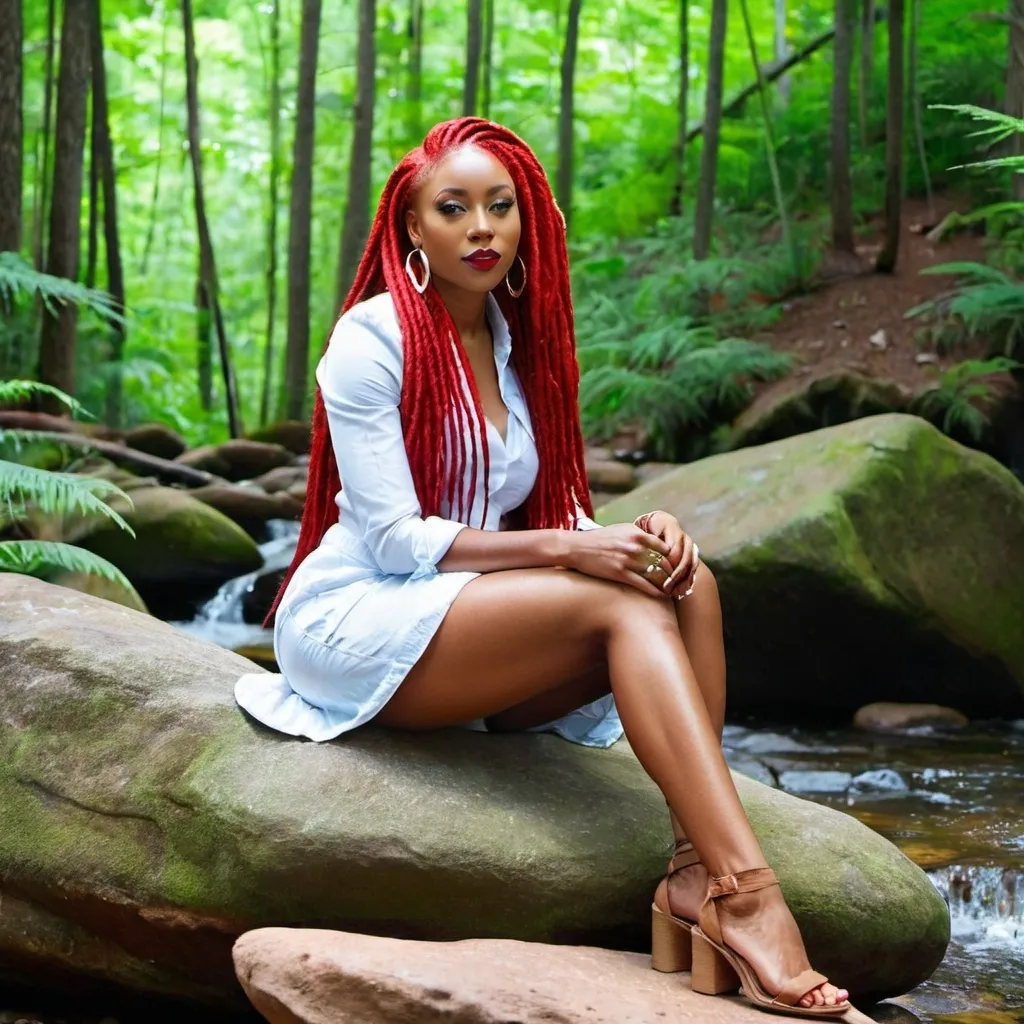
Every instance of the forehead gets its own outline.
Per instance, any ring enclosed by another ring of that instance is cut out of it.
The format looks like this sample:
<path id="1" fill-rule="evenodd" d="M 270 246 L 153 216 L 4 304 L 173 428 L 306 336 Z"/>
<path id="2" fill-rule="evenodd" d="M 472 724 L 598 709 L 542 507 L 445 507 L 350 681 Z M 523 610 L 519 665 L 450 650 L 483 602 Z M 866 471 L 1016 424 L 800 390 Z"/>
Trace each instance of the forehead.
<path id="1" fill-rule="evenodd" d="M 474 146 L 463 146 L 446 155 L 424 181 L 424 189 L 436 191 L 449 187 L 466 190 L 487 190 L 502 184 L 512 186 L 511 176 L 505 166 L 491 154 Z"/>

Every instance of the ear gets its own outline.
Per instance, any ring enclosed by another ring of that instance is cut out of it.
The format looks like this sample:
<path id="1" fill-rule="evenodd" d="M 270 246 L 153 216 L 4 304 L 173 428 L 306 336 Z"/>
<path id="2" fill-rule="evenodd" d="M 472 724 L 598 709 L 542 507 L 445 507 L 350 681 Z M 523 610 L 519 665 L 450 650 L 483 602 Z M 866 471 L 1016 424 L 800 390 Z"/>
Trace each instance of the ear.
<path id="1" fill-rule="evenodd" d="M 417 215 L 412 209 L 408 209 L 405 216 L 407 232 L 412 243 L 415 248 L 420 248 L 422 243 L 422 235 L 419 229 L 419 223 Z"/>

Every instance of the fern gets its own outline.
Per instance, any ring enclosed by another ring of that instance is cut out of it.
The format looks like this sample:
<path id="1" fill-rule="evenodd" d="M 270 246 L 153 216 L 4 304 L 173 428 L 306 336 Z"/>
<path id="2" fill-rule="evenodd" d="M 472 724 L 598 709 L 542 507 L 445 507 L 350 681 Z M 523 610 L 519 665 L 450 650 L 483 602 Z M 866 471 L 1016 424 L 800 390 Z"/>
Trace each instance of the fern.
<path id="1" fill-rule="evenodd" d="M 12 541 L 0 541 L 0 572 L 12 572 L 37 577 L 48 576 L 60 571 L 94 574 L 117 583 L 134 593 L 134 587 L 119 569 L 107 560 L 93 553 L 63 542 L 34 540 L 16 540 Z"/>
<path id="2" fill-rule="evenodd" d="M 55 398 L 64 405 L 74 414 L 94 419 L 91 413 L 75 399 L 54 386 L 29 380 L 9 380 L 0 382 L 0 405 L 12 405 L 19 404 L 31 398 L 44 395 Z"/>
<path id="3" fill-rule="evenodd" d="M 111 296 L 100 290 L 88 288 L 77 282 L 37 271 L 33 266 L 15 252 L 0 252 L 0 306 L 12 307 L 19 297 L 38 296 L 50 313 L 56 314 L 58 306 L 71 304 L 94 312 L 108 321 L 123 323 L 125 318 L 118 310 Z"/>
<path id="4" fill-rule="evenodd" d="M 924 390 L 914 400 L 910 410 L 935 424 L 945 433 L 952 436 L 964 433 L 974 443 L 980 442 L 990 421 L 984 407 L 992 396 L 992 389 L 984 379 L 995 374 L 1008 372 L 1022 368 L 1022 364 L 1004 357 L 985 360 L 965 360 L 942 372 L 937 382 Z"/>

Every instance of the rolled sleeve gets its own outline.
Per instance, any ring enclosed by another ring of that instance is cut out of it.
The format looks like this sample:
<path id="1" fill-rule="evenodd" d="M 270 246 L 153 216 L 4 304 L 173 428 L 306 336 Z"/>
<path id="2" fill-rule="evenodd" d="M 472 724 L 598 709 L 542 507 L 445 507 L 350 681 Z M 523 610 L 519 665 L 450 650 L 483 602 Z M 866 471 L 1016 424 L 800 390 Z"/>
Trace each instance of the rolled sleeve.
<path id="1" fill-rule="evenodd" d="M 576 524 L 575 529 L 578 532 L 600 529 L 601 525 L 591 518 L 586 515 L 581 505 L 577 501 L 576 506 Z"/>
<path id="2" fill-rule="evenodd" d="M 432 575 L 465 524 L 435 516 L 423 517 L 406 454 L 399 407 L 402 373 L 401 340 L 388 340 L 373 325 L 346 315 L 338 322 L 326 352 L 315 373 L 324 400 L 332 443 L 347 503 L 369 549 L 382 572 L 393 575 Z"/>

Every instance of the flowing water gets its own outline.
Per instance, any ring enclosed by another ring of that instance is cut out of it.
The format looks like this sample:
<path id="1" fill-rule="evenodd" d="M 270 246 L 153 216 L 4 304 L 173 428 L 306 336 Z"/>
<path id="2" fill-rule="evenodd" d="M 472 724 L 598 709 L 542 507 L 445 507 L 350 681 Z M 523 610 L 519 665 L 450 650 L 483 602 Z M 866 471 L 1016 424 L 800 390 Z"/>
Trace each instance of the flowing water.
<path id="1" fill-rule="evenodd" d="M 924 869 L 949 904 L 953 937 L 945 959 L 932 978 L 912 992 L 870 1010 L 876 1021 L 945 1024 L 1024 1024 L 1024 722 L 974 723 L 967 731 L 940 734 L 927 729 L 903 736 L 877 736 L 846 730 L 770 727 L 761 722 L 727 726 L 724 743 L 732 765 L 788 792 L 844 810 L 891 840 Z M 175 624 L 194 635 L 253 656 L 270 655 L 270 633 L 243 621 L 242 599 L 257 577 L 252 574 L 227 583 L 199 612 L 192 622 Z M 270 541 L 262 547 L 267 570 L 287 567 L 296 541 L 297 523 L 273 523 Z"/>

